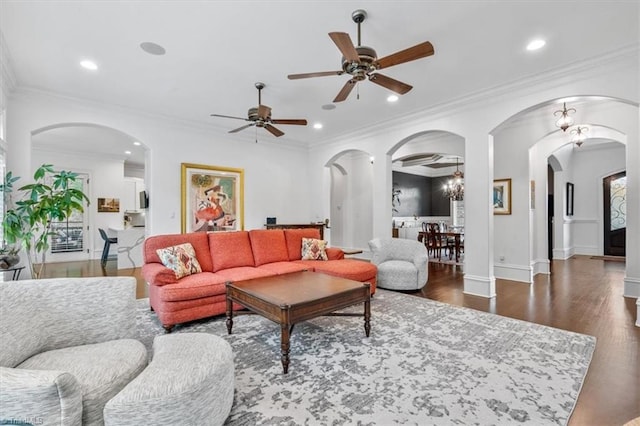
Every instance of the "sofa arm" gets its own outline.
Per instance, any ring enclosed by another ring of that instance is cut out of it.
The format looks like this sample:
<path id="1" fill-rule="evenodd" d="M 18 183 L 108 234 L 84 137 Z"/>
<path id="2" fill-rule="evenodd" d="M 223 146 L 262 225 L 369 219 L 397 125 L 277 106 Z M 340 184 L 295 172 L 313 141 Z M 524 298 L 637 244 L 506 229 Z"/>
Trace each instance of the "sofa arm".
<path id="1" fill-rule="evenodd" d="M 125 338 L 137 338 L 136 311 L 136 280 L 132 277 L 98 277 L 94 278 L 62 278 L 16 281 L 3 283 L 0 287 L 0 340 L 3 344 L 3 349 L 0 353 L 0 366 L 14 367 L 37 353 L 65 347 L 97 343 Z"/>
<path id="2" fill-rule="evenodd" d="M 82 395 L 80 386 L 75 377 L 69 373 L 57 371 L 19 369 L 0 367 L 0 424 L 19 424 L 77 426 L 81 425 L 82 417 Z"/>
<path id="3" fill-rule="evenodd" d="M 339 260 L 344 259 L 344 253 L 342 249 L 338 248 L 335 248 L 329 247 L 325 249 L 326 255 L 327 253 L 328 260 Z"/>
<path id="4" fill-rule="evenodd" d="M 142 266 L 142 275 L 145 281 L 151 285 L 161 286 L 168 284 L 173 284 L 178 282 L 174 271 L 170 269 L 159 263 L 147 263 Z"/>

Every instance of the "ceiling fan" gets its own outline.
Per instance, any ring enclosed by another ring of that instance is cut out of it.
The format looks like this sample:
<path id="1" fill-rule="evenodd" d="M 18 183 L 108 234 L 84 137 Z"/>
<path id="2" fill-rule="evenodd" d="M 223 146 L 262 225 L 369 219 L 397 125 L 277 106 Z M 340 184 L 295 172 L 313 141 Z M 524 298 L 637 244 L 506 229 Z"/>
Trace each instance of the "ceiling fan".
<path id="1" fill-rule="evenodd" d="M 307 125 L 307 120 L 303 119 L 271 119 L 271 108 L 261 104 L 261 91 L 265 86 L 265 84 L 261 82 L 256 82 L 255 86 L 258 90 L 258 107 L 253 107 L 248 110 L 248 118 L 237 117 L 217 114 L 212 114 L 210 116 L 236 119 L 250 122 L 250 123 L 230 131 L 228 133 L 235 133 L 252 126 L 264 128 L 272 134 L 277 137 L 284 135 L 284 133 L 271 124 L 306 125 Z"/>
<path id="2" fill-rule="evenodd" d="M 352 13 L 352 20 L 358 24 L 358 47 L 354 46 L 349 35 L 341 32 L 332 32 L 328 34 L 343 55 L 342 62 L 342 70 L 288 75 L 288 79 L 299 79 L 326 76 L 348 74 L 352 77 L 342 88 L 333 102 L 341 102 L 345 100 L 358 82 L 364 80 L 368 77 L 369 81 L 375 83 L 399 94 L 404 94 L 411 90 L 412 86 L 376 72 L 381 69 L 423 58 L 434 54 L 434 49 L 431 43 L 427 41 L 379 59 L 373 48 L 361 45 L 361 24 L 367 16 L 365 10 L 357 10 Z"/>

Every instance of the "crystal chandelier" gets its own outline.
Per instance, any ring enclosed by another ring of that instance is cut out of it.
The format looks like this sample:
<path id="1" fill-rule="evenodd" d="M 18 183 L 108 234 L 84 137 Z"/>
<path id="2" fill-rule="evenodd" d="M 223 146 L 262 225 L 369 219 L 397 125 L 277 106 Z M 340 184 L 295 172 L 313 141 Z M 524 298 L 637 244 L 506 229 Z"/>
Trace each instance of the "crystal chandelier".
<path id="1" fill-rule="evenodd" d="M 585 133 L 589 131 L 588 127 L 584 126 L 577 126 L 577 128 L 571 130 L 571 132 L 569 132 L 573 135 L 571 141 L 573 142 L 579 147 L 583 144 L 586 138 Z"/>
<path id="2" fill-rule="evenodd" d="M 563 103 L 563 109 L 554 112 L 554 116 L 561 114 L 560 118 L 556 122 L 556 126 L 560 128 L 565 132 L 573 123 L 573 119 L 569 115 L 570 113 L 574 113 L 577 111 L 573 108 L 566 109 L 566 103 Z"/>
<path id="3" fill-rule="evenodd" d="M 462 201 L 464 198 L 464 182 L 463 173 L 459 171 L 458 164 L 458 158 L 456 158 L 456 170 L 453 174 L 452 178 L 443 186 L 444 196 L 448 197 L 453 201 Z"/>

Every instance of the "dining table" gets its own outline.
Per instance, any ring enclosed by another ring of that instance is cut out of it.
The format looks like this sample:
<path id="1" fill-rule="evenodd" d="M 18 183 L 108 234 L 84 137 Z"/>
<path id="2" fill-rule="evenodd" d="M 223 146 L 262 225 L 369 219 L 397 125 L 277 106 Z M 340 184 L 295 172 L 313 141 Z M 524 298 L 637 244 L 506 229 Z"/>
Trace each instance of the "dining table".
<path id="1" fill-rule="evenodd" d="M 456 263 L 459 262 L 462 249 L 462 239 L 464 236 L 464 232 L 456 231 L 440 231 L 434 233 L 437 238 L 454 238 L 454 249 L 455 259 Z M 419 242 L 425 242 L 428 236 L 428 231 L 420 231 L 417 238 Z M 449 259 L 453 258 L 451 251 L 449 253 Z"/>

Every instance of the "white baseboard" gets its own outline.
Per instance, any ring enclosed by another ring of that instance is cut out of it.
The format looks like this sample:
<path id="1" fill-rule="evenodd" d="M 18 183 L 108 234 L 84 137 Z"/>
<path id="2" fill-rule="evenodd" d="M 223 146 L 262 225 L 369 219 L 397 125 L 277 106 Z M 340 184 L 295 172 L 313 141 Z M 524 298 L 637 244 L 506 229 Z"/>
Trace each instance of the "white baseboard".
<path id="1" fill-rule="evenodd" d="M 533 271 L 532 266 L 499 263 L 501 264 L 494 264 L 494 274 L 496 278 L 508 280 L 517 281 L 528 283 L 533 283 Z"/>
<path id="2" fill-rule="evenodd" d="M 623 293 L 624 297 L 636 298 L 640 298 L 640 278 L 633 278 L 628 276 L 624 278 L 624 291 Z"/>
<path id="3" fill-rule="evenodd" d="M 578 255 L 585 255 L 594 256 L 601 255 L 601 254 L 597 246 L 574 246 L 573 249 L 573 254 Z"/>
<path id="4" fill-rule="evenodd" d="M 533 276 L 537 275 L 538 274 L 544 274 L 548 275 L 551 273 L 550 262 L 548 259 L 538 259 L 533 261 L 531 266 L 533 274 L 531 282 L 533 282 Z"/>
<path id="5" fill-rule="evenodd" d="M 638 327 L 640 327 L 640 298 L 638 298 L 636 302 L 637 308 L 636 323 L 634 324 Z"/>
<path id="6" fill-rule="evenodd" d="M 493 298 L 496 296 L 495 281 L 495 277 L 491 277 L 473 276 L 465 273 L 464 278 L 464 288 L 463 293 L 466 294 L 488 298 Z"/>
<path id="7" fill-rule="evenodd" d="M 573 257 L 573 249 L 571 248 L 561 248 L 559 249 L 553 249 L 552 253 L 553 257 L 553 259 L 564 260 L 569 259 L 572 255 Z"/>

